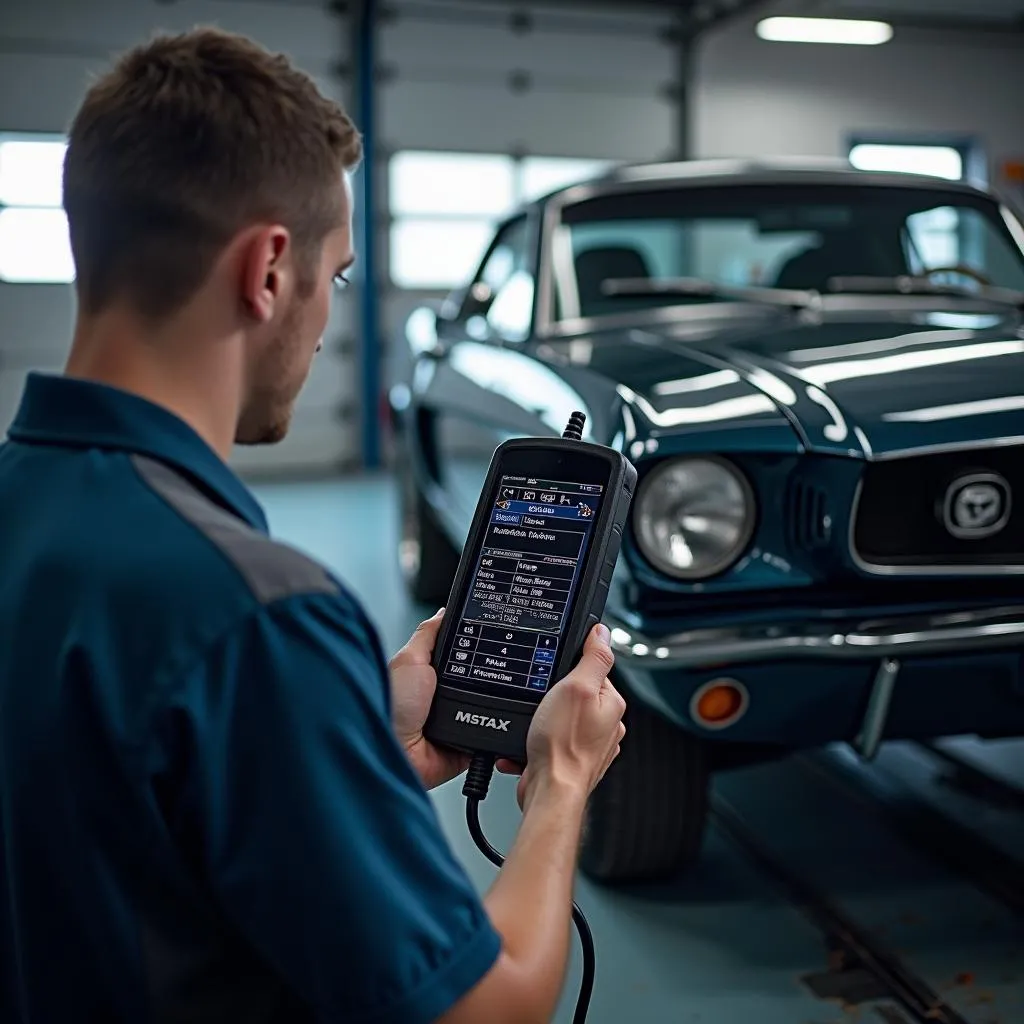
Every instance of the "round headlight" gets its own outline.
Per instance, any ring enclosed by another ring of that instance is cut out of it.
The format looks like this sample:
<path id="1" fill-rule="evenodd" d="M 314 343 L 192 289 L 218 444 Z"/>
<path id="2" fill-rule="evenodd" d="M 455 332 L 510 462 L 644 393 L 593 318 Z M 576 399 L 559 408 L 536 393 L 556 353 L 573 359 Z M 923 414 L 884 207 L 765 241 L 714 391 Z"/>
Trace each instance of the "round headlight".
<path id="1" fill-rule="evenodd" d="M 659 570 L 677 578 L 694 580 L 707 578 L 723 571 L 738 559 L 749 541 L 754 528 L 755 504 L 752 491 L 745 477 L 727 461 L 706 457 L 692 458 L 684 457 L 668 461 L 651 472 L 641 484 L 634 507 L 633 520 L 638 544 L 645 557 Z"/>

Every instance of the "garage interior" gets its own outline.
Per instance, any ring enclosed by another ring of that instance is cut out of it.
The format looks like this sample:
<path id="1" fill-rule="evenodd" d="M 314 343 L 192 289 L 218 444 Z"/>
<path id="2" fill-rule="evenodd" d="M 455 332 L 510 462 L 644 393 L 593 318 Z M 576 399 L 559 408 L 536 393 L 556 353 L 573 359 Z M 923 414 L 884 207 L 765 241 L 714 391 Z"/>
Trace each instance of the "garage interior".
<path id="1" fill-rule="evenodd" d="M 321 560 L 359 595 L 392 653 L 434 609 L 409 599 L 398 558 L 401 527 L 390 401 L 410 371 L 408 335 L 424 312 L 471 278 L 496 227 L 516 205 L 620 165 L 666 161 L 847 160 L 864 169 L 915 171 L 992 186 L 1024 210 L 1024 0 L 353 0 L 0 0 L 0 426 L 6 432 L 31 371 L 61 372 L 74 318 L 73 276 L 60 198 L 61 138 L 93 71 L 152 32 L 213 23 L 288 54 L 350 112 L 366 140 L 365 161 L 353 176 L 358 257 L 351 288 L 335 297 L 325 342 L 283 443 L 236 450 L 232 465 L 264 504 L 274 535 Z M 964 738 L 885 743 L 869 762 L 842 745 L 722 772 L 714 780 L 709 831 L 697 866 L 665 883 L 603 887 L 581 876 L 575 891 L 594 931 L 598 968 L 590 1024 L 907 1024 L 918 1021 L 1024 1024 L 1024 740 Z M 773 16 L 884 23 L 892 34 L 877 46 L 765 39 Z M 459 783 L 434 792 L 446 833 L 481 892 L 494 875 L 467 835 Z M 499 850 L 509 847 L 519 820 L 512 779 L 498 778 L 481 812 L 485 830 Z M 576 948 L 556 1021 L 571 1021 L 581 965 Z M 28 175 L 4 146 L 35 143 Z M 1024 436 L 1024 405 L 1017 405 L 1018 436 Z"/>

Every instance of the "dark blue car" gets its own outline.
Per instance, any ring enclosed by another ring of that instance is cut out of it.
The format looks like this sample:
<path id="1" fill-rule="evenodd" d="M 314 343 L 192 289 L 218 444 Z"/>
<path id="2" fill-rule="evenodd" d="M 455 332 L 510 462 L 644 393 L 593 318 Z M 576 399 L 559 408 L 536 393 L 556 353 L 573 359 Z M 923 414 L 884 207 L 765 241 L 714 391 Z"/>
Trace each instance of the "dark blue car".
<path id="1" fill-rule="evenodd" d="M 606 882 L 653 878 L 677 870 L 696 856 L 704 827 L 709 775 L 718 768 L 841 740 L 870 759 L 882 740 L 969 734 L 992 737 L 1024 735 L 1024 229 L 1020 216 L 994 194 L 956 181 L 829 167 L 682 164 L 625 168 L 533 203 L 500 227 L 475 276 L 436 313 L 414 313 L 406 328 L 410 366 L 391 390 L 403 504 L 400 555 L 412 594 L 422 601 L 444 602 L 493 449 L 510 436 L 558 434 L 573 409 L 586 411 L 589 438 L 624 451 L 637 467 L 639 484 L 607 612 L 617 656 L 616 681 L 631 699 L 623 751 L 594 796 L 581 864 L 589 876 Z"/>

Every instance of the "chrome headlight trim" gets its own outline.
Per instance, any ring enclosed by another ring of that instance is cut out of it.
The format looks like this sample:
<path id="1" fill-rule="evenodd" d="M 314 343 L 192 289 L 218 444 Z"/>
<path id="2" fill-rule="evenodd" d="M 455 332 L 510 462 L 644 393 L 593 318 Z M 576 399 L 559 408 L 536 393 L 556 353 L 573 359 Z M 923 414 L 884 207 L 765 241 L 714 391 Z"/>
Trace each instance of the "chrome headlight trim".
<path id="1" fill-rule="evenodd" d="M 669 458 L 648 473 L 639 486 L 632 510 L 633 530 L 639 551 L 651 566 L 664 575 L 678 580 L 699 582 L 720 574 L 735 564 L 745 552 L 754 532 L 757 519 L 757 505 L 753 488 L 743 471 L 729 459 L 715 455 L 682 455 Z M 647 513 L 646 504 L 653 489 L 664 476 L 686 463 L 708 463 L 725 472 L 738 489 L 742 503 L 742 517 L 736 537 L 729 547 L 716 558 L 689 569 L 684 569 L 672 563 L 648 536 L 642 525 L 642 519 Z"/>

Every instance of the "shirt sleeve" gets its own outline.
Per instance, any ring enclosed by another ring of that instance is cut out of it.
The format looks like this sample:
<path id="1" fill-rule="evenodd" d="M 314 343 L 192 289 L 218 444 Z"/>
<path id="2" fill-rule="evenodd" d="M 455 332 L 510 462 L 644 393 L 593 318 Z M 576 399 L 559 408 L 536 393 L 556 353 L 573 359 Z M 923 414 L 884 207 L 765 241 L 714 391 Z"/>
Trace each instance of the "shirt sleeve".
<path id="1" fill-rule="evenodd" d="M 182 796 L 192 809 L 205 881 L 237 928 L 323 1020 L 373 1024 L 417 1024 L 435 1020 L 481 979 L 497 958 L 501 942 L 465 872 L 450 851 L 431 802 L 394 735 L 389 718 L 387 668 L 371 626 L 344 594 L 293 598 L 255 611 L 218 643 L 188 678 L 181 695 L 195 738 Z"/>

